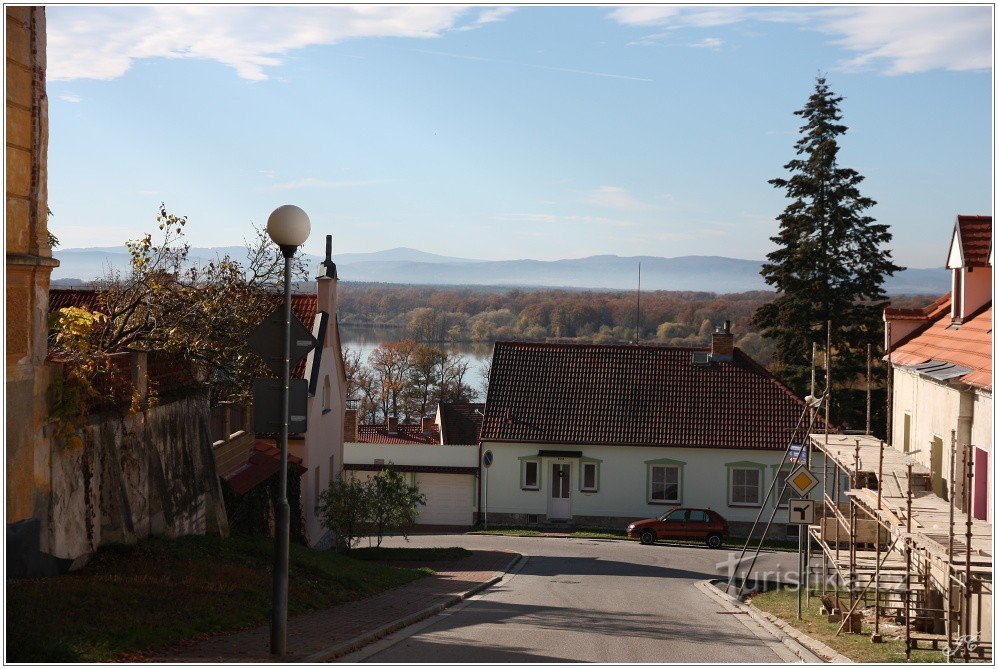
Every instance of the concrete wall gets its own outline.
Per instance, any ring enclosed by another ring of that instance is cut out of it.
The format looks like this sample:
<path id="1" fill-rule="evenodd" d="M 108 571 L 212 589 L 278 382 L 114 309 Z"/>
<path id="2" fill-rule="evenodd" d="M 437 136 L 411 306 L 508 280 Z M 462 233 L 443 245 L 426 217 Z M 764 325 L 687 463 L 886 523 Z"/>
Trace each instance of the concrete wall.
<path id="1" fill-rule="evenodd" d="M 150 535 L 175 537 L 192 534 L 227 533 L 227 522 L 210 442 L 208 423 L 209 410 L 207 395 L 197 395 L 154 407 L 143 413 L 125 415 L 109 414 L 92 419 L 83 432 L 84 447 L 75 449 L 53 449 L 50 462 L 52 483 L 47 527 L 43 532 L 42 550 L 60 558 L 76 559 L 110 543 L 129 543 Z"/>
<path id="2" fill-rule="evenodd" d="M 397 444 L 355 443 L 346 443 L 344 447 L 345 462 L 351 464 L 373 464 L 379 459 L 387 463 L 403 465 L 477 467 L 478 449 L 477 445 Z"/>
<path id="3" fill-rule="evenodd" d="M 763 450 L 610 446 L 566 446 L 535 444 L 514 444 L 487 442 L 482 447 L 494 451 L 494 462 L 490 470 L 487 504 L 490 521 L 500 522 L 507 516 L 514 519 L 536 514 L 543 519 L 547 514 L 551 490 L 550 481 L 552 463 L 565 462 L 572 464 L 570 488 L 571 512 L 576 525 L 588 524 L 622 527 L 632 520 L 660 515 L 677 504 L 650 503 L 648 496 L 648 461 L 667 459 L 683 463 L 679 505 L 715 509 L 734 526 L 752 522 L 759 510 L 759 506 L 742 506 L 729 503 L 728 465 L 741 462 L 757 463 L 763 468 L 762 493 L 764 498 L 784 453 Z M 535 456 L 542 450 L 582 451 L 582 459 L 541 458 L 540 490 L 522 490 L 520 483 L 520 458 Z M 599 462 L 599 488 L 597 492 L 580 491 L 579 466 L 585 460 Z M 772 497 L 764 506 L 763 520 L 768 519 L 774 504 Z M 820 480 L 822 464 L 818 455 L 812 469 Z M 787 512 L 779 510 L 774 523 L 786 524 Z M 812 499 L 819 499 L 821 485 L 811 493 Z"/>
<path id="4" fill-rule="evenodd" d="M 45 11 L 43 7 L 6 7 L 6 204 L 5 217 L 6 251 L 6 396 L 7 400 L 6 445 L 7 523 L 15 522 L 43 515 L 48 486 L 48 441 L 42 430 L 48 414 L 45 394 L 54 372 L 44 361 L 47 350 L 48 287 L 51 270 L 59 263 L 51 258 L 47 225 L 47 99 L 45 91 Z"/>

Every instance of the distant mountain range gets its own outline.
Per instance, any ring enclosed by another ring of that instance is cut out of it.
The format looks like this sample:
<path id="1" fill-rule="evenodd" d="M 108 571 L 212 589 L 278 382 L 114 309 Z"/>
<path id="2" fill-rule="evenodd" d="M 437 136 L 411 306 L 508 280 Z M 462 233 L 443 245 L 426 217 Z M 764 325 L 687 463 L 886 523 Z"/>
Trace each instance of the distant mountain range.
<path id="1" fill-rule="evenodd" d="M 403 247 L 370 253 L 347 253 L 334 256 L 340 278 L 347 281 L 432 285 L 480 285 L 519 287 L 556 287 L 631 290 L 637 288 L 637 263 L 641 263 L 642 290 L 676 290 L 727 293 L 769 289 L 760 275 L 761 261 L 712 256 L 687 256 L 668 258 L 648 256 L 626 257 L 606 255 L 552 261 L 526 260 L 490 261 L 444 256 Z M 87 282 L 105 275 L 108 269 L 127 270 L 129 257 L 122 246 L 80 249 L 60 249 L 54 254 L 61 264 L 52 274 L 54 283 L 72 284 L 71 278 Z M 886 290 L 892 294 L 942 294 L 949 290 L 949 274 L 944 268 L 906 269 L 886 281 Z M 239 246 L 190 249 L 190 261 L 200 264 L 227 255 L 242 261 L 246 256 L 246 248 Z M 322 257 L 306 254 L 308 264 L 317 266 Z"/>

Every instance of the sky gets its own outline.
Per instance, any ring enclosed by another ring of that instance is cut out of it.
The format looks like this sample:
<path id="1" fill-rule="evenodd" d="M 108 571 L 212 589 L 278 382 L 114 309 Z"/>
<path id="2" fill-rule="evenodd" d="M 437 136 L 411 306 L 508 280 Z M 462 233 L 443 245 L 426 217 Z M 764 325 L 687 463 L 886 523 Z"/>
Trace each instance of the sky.
<path id="1" fill-rule="evenodd" d="M 289 202 L 305 209 L 313 225 L 306 251 L 320 255 L 325 234 L 333 234 L 335 253 L 374 251 L 403 246 L 456 257 L 490 259 L 713 255 L 760 260 L 769 251 L 786 198 L 766 182 L 784 176 L 800 123 L 793 112 L 804 105 L 820 73 L 839 96 L 848 133 L 841 138 L 840 163 L 865 175 L 862 192 L 878 202 L 870 214 L 892 227 L 894 260 L 909 267 L 942 266 L 956 215 L 993 213 L 993 8 L 989 6 L 442 6 L 151 6 L 48 6 L 49 226 L 66 248 L 120 245 L 153 230 L 160 203 L 187 218 L 192 246 L 240 246 L 276 207 Z"/>

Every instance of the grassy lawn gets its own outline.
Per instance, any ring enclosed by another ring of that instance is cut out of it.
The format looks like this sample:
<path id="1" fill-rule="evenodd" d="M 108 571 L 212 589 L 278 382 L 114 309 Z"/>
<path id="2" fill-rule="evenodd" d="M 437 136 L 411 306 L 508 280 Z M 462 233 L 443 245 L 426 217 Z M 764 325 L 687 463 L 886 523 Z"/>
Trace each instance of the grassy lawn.
<path id="1" fill-rule="evenodd" d="M 152 538 L 133 546 L 103 547 L 84 569 L 58 577 L 7 582 L 7 660 L 11 662 L 103 662 L 142 651 L 156 651 L 171 645 L 220 632 L 267 624 L 271 601 L 273 548 L 270 539 L 234 537 L 225 540 L 208 536 L 171 540 Z M 367 597 L 433 573 L 428 569 L 403 569 L 292 544 L 290 558 L 289 615 L 293 615 Z"/>
<path id="2" fill-rule="evenodd" d="M 759 609 L 779 617 L 810 636 L 824 643 L 855 662 L 864 663 L 905 663 L 903 632 L 901 639 L 894 639 L 882 623 L 881 629 L 885 642 L 877 644 L 871 642 L 869 636 L 872 631 L 872 625 L 865 625 L 863 634 L 849 634 L 835 635 L 839 622 L 828 623 L 826 616 L 818 615 L 822 604 L 816 596 L 811 597 L 809 607 L 805 599 L 805 608 L 802 622 L 796 619 L 797 608 L 797 591 L 792 589 L 777 589 L 751 597 L 751 603 Z M 945 662 L 945 657 L 940 650 L 917 650 L 912 652 L 911 661 L 917 663 Z"/>
<path id="3" fill-rule="evenodd" d="M 411 548 L 366 547 L 349 550 L 348 556 L 355 559 L 377 561 L 426 562 L 454 561 L 470 556 L 471 552 L 463 548 L 458 547 L 442 548 Z"/>

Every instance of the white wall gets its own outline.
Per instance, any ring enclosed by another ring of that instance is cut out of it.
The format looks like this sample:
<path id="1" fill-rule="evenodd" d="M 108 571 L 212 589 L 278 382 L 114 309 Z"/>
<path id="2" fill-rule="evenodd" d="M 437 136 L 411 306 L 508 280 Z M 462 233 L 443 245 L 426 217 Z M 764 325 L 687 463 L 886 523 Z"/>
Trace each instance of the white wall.
<path id="1" fill-rule="evenodd" d="M 741 449 L 709 449 L 621 446 L 566 446 L 485 442 L 482 447 L 493 451 L 495 461 L 490 469 L 487 504 L 489 513 L 547 514 L 551 472 L 551 464 L 560 460 L 550 457 L 542 458 L 540 490 L 521 490 L 519 457 L 537 455 L 539 449 L 550 450 L 581 451 L 583 457 L 601 460 L 599 472 L 599 491 L 582 493 L 579 489 L 579 459 L 564 459 L 571 464 L 571 510 L 573 516 L 625 517 L 638 519 L 662 514 L 675 504 L 653 504 L 648 501 L 646 460 L 669 459 L 684 462 L 681 505 L 712 508 L 730 521 L 752 522 L 759 508 L 728 505 L 728 463 L 749 461 L 765 465 L 762 492 L 764 497 L 784 452 Z M 820 480 L 822 468 L 820 453 L 811 469 Z M 779 511 L 775 522 L 786 523 L 786 511 Z M 762 519 L 767 520 L 773 505 L 771 500 Z M 817 500 L 821 486 L 810 497 Z"/>
<path id="2" fill-rule="evenodd" d="M 372 464 L 378 459 L 400 465 L 476 467 L 478 462 L 478 445 L 401 444 L 357 443 L 345 443 L 344 448 L 344 461 L 349 464 Z"/>

